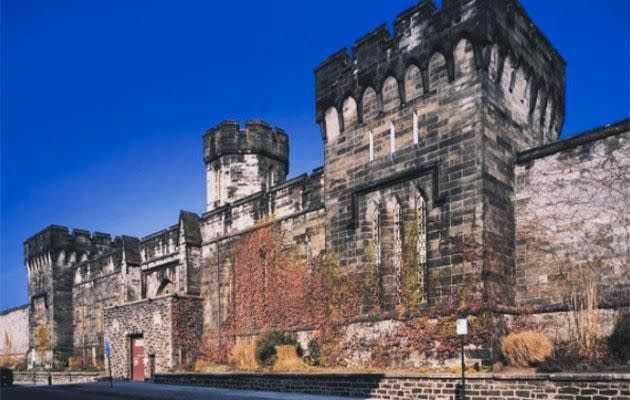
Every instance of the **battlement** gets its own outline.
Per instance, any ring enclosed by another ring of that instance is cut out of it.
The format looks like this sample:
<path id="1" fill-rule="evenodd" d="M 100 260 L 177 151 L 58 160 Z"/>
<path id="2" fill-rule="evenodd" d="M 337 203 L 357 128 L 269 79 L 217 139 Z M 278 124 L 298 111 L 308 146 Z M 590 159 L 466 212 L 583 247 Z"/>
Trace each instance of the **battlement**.
<path id="1" fill-rule="evenodd" d="M 234 154 L 259 154 L 288 164 L 288 137 L 285 131 L 277 127 L 273 127 L 266 122 L 261 120 L 247 120 L 244 130 L 238 121 L 227 120 L 220 123 L 215 127 L 207 130 L 203 138 L 204 150 L 204 160 L 207 165 L 222 156 Z"/>
<path id="2" fill-rule="evenodd" d="M 81 229 L 73 229 L 71 233 L 68 227 L 57 225 L 51 225 L 27 239 L 24 243 L 24 252 L 25 260 L 49 254 L 53 255 L 58 253 L 63 250 L 67 252 L 69 250 L 78 253 L 101 252 L 113 247 L 114 243 L 110 234 L 99 232 L 92 232 Z"/>
<path id="3" fill-rule="evenodd" d="M 341 112 L 345 100 L 351 97 L 359 105 L 366 90 L 372 87 L 379 96 L 386 79 L 393 77 L 398 83 L 402 108 L 406 101 L 404 81 L 411 66 L 419 68 L 424 94 L 431 94 L 428 78 L 429 61 L 434 54 L 439 53 L 446 59 L 449 82 L 455 79 L 455 48 L 462 39 L 469 41 L 473 47 L 476 70 L 488 71 L 491 57 L 510 58 L 512 68 L 519 69 L 530 83 L 530 113 L 537 104 L 553 104 L 556 120 L 561 126 L 564 116 L 565 76 L 565 61 L 533 23 L 517 0 L 444 0 L 442 8 L 438 9 L 432 0 L 426 0 L 398 14 L 394 24 L 393 36 L 383 24 L 354 42 L 351 54 L 346 48 L 338 51 L 325 60 L 315 69 L 316 85 L 316 121 L 322 125 L 326 111 L 333 108 Z M 358 121 L 362 118 L 359 106 Z M 343 131 L 343 119 L 339 126 Z"/>
<path id="4" fill-rule="evenodd" d="M 123 260 L 128 265 L 140 265 L 141 261 L 140 250 L 140 240 L 135 237 L 123 235 L 124 236 L 116 236 L 112 242 L 111 248 L 104 253 L 95 255 L 77 264 L 74 274 L 74 285 L 79 284 L 106 276 L 113 273 L 121 271 Z"/>

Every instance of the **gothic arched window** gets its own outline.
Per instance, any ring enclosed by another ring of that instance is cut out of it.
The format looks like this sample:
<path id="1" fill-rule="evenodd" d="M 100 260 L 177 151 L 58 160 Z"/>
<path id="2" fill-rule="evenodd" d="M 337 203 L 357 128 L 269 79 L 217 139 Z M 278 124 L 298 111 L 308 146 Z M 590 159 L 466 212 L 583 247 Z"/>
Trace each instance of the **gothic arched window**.
<path id="1" fill-rule="evenodd" d="M 402 299 L 402 239 L 403 234 L 402 213 L 402 209 L 399 202 L 396 199 L 393 211 L 394 247 L 394 266 L 396 279 L 397 303 L 400 304 Z"/>
<path id="2" fill-rule="evenodd" d="M 426 212 L 426 203 L 422 195 L 418 192 L 415 197 L 415 204 L 416 226 L 417 232 L 416 247 L 418 274 L 418 282 L 422 300 L 426 301 L 427 294 L 425 288 L 426 288 L 427 266 L 427 243 Z"/>
<path id="3" fill-rule="evenodd" d="M 382 262 L 382 215 L 379 208 L 376 212 L 375 226 L 374 229 L 375 251 L 375 261 L 376 265 L 379 270 Z"/>

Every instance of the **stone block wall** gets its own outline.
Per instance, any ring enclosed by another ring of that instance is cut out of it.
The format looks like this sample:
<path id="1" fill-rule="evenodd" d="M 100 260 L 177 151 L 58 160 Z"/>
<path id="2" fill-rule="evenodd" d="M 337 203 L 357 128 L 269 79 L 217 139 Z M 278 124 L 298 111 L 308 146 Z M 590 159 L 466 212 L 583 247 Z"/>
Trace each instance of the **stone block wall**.
<path id="1" fill-rule="evenodd" d="M 204 330 L 216 331 L 220 323 L 226 319 L 232 288 L 232 264 L 234 247 L 243 235 L 267 223 L 274 222 L 279 223 L 289 242 L 300 246 L 305 256 L 308 251 L 314 258 L 324 250 L 324 212 L 321 195 L 323 180 L 322 169 L 317 169 L 310 175 L 302 175 L 264 191 L 246 197 L 233 203 L 213 210 L 203 215 L 200 222 L 202 235 L 204 240 L 201 250 L 201 295 L 204 300 Z"/>
<path id="2" fill-rule="evenodd" d="M 413 399 L 454 400 L 456 386 L 460 381 L 457 375 L 382 374 L 340 374 L 258 373 L 218 374 L 160 374 L 155 377 L 155 382 L 165 384 L 195 385 L 246 390 L 258 390 L 358 397 L 375 400 L 408 400 Z M 565 374 L 508 375 L 490 374 L 475 374 L 467 378 L 466 397 L 477 400 L 493 400 L 498 399 L 511 400 L 534 399 L 563 400 L 630 400 L 630 374 L 575 375 Z"/>
<path id="3" fill-rule="evenodd" d="M 89 366 L 102 366 L 104 330 L 104 309 L 122 303 L 124 299 L 124 283 L 122 274 L 119 270 L 108 273 L 96 278 L 75 284 L 73 288 L 73 355 L 81 365 Z"/>
<path id="4" fill-rule="evenodd" d="M 112 351 L 111 359 L 112 375 L 117 378 L 131 378 L 131 338 L 141 336 L 144 340 L 145 377 L 150 377 L 149 355 L 155 355 L 155 372 L 163 372 L 178 365 L 193 361 L 199 345 L 199 338 L 202 328 L 202 303 L 200 298 L 188 296 L 169 295 L 164 297 L 143 300 L 105 309 L 105 337 L 110 340 Z"/>
<path id="5" fill-rule="evenodd" d="M 51 346 L 55 351 L 55 358 L 64 359 L 73 352 L 73 305 L 72 290 L 76 266 L 90 257 L 95 257 L 113 251 L 121 242 L 112 240 L 110 235 L 97 232 L 92 233 L 74 228 L 71 234 L 66 227 L 51 225 L 25 241 L 24 246 L 25 260 L 28 276 L 29 301 L 32 309 L 29 316 L 29 347 L 37 346 L 36 334 L 40 331 L 49 337 Z"/>
<path id="6" fill-rule="evenodd" d="M 394 219 L 387 203 L 399 203 L 404 211 L 414 208 L 403 194 L 396 194 L 395 185 L 406 185 L 420 191 L 428 205 L 426 264 L 423 273 L 427 276 L 426 295 L 429 302 L 441 302 L 451 297 L 471 274 L 483 281 L 483 298 L 491 303 L 513 304 L 513 294 L 510 289 L 514 270 L 513 239 L 514 234 L 513 211 L 511 207 L 511 168 L 514 151 L 550 141 L 557 136 L 564 112 L 564 61 L 533 25 L 516 1 L 445 1 L 439 11 L 432 2 L 423 2 L 401 13 L 395 21 L 393 35 L 383 25 L 355 42 L 351 53 L 343 50 L 326 59 L 316 70 L 316 113 L 325 143 L 325 201 L 327 213 L 326 230 L 327 249 L 340 254 L 342 265 L 365 266 L 366 250 L 362 243 L 375 240 L 376 229 L 370 235 L 366 209 L 361 209 L 362 197 L 376 197 L 385 221 Z M 484 254 L 483 271 L 466 270 L 461 251 L 453 241 L 475 241 Z M 395 290 L 393 267 L 382 264 L 386 309 L 392 309 Z M 395 258 L 388 243 L 395 240 L 384 238 L 382 260 Z M 521 64 L 505 67 L 506 54 L 519 59 Z M 524 41 L 538 44 L 530 48 L 517 44 Z M 382 234 L 392 236 L 391 229 L 384 228 Z"/>
<path id="7" fill-rule="evenodd" d="M 96 382 L 105 378 L 102 373 L 86 372 L 51 372 L 52 381 L 51 379 L 52 385 L 64 384 L 81 383 Z M 48 373 L 40 372 L 28 372 L 14 371 L 14 383 L 21 385 L 48 385 Z"/>
<path id="8" fill-rule="evenodd" d="M 29 350 L 29 316 L 30 306 L 28 304 L 0 312 L 0 356 L 21 357 L 25 356 Z"/>
<path id="9" fill-rule="evenodd" d="M 566 140 L 520 153 L 515 171 L 516 187 L 516 249 L 517 253 L 516 294 L 518 303 L 543 311 L 565 310 L 572 298 L 582 297 L 589 287 L 596 289 L 598 300 L 602 306 L 618 307 L 630 305 L 630 120 L 625 121 L 579 135 Z"/>

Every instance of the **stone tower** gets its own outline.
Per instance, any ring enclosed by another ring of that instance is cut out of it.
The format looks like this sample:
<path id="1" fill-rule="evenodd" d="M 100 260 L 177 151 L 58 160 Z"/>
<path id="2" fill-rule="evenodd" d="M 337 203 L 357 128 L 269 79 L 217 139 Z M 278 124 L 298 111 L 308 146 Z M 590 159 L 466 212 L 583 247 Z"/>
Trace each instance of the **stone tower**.
<path id="1" fill-rule="evenodd" d="M 47 341 L 55 359 L 65 359 L 72 353 L 73 333 L 73 299 L 72 295 L 73 281 L 76 266 L 90 257 L 110 251 L 115 244 L 110 235 L 96 232 L 92 234 L 87 231 L 74 229 L 71 234 L 65 226 L 52 225 L 25 241 L 24 246 L 24 256 L 28 279 L 28 288 L 30 308 L 29 319 L 30 333 L 29 348 L 37 348 Z M 37 352 L 38 362 L 47 362 L 47 357 L 41 350 Z"/>
<path id="2" fill-rule="evenodd" d="M 241 129 L 238 121 L 223 121 L 217 127 L 209 129 L 203 137 L 204 151 L 204 161 L 206 165 L 207 179 L 207 211 L 242 198 L 262 190 L 267 190 L 274 185 L 285 181 L 288 171 L 288 136 L 281 128 L 273 128 L 266 122 L 259 120 L 248 120 L 245 129 Z"/>
<path id="3" fill-rule="evenodd" d="M 516 152 L 557 140 L 563 123 L 565 63 L 515 0 L 444 0 L 440 10 L 432 0 L 426 0 L 400 14 L 395 21 L 392 35 L 384 24 L 356 41 L 350 53 L 346 48 L 325 59 L 316 70 L 316 120 L 320 124 L 325 145 L 326 247 L 338 255 L 342 265 L 374 265 L 380 272 L 380 303 L 386 309 L 392 309 L 401 287 L 400 272 L 405 224 L 418 224 L 416 249 L 420 283 L 426 303 L 445 301 L 455 294 L 464 282 L 477 282 L 484 301 L 505 305 L 513 303 L 514 254 L 513 165 Z M 463 251 L 463 243 L 473 244 L 479 262 L 470 263 Z"/>

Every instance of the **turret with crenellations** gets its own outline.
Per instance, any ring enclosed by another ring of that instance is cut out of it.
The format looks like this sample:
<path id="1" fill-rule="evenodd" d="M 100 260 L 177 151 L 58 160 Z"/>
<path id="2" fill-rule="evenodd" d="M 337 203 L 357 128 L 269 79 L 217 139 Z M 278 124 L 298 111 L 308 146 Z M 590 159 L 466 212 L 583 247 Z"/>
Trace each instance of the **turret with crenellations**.
<path id="1" fill-rule="evenodd" d="M 203 140 L 204 148 L 204 161 L 206 165 L 207 179 L 207 211 L 222 205 L 233 202 L 246 196 L 263 190 L 267 190 L 272 186 L 285 181 L 288 171 L 288 155 L 289 151 L 287 134 L 281 128 L 272 128 L 266 121 L 256 120 L 248 120 L 245 129 L 241 129 L 238 121 L 224 121 L 214 128 L 209 129 L 204 136 Z"/>

